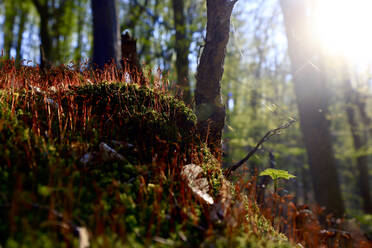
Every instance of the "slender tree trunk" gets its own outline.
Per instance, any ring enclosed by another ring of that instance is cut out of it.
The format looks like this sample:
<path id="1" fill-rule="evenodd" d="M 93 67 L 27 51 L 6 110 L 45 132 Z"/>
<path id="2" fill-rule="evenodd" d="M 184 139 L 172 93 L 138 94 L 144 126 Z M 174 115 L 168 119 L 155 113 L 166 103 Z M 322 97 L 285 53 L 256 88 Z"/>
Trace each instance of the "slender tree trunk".
<path id="1" fill-rule="evenodd" d="M 361 126 L 357 119 L 357 115 L 356 108 L 358 104 L 357 94 L 352 88 L 349 78 L 344 79 L 344 84 L 346 107 L 346 111 L 352 137 L 355 152 L 358 152 L 367 147 L 367 135 L 364 135 L 364 131 Z M 366 213 L 372 213 L 372 202 L 369 187 L 368 161 L 368 155 L 357 155 L 356 162 L 359 177 L 358 180 L 359 191 L 361 195 L 363 202 L 363 208 Z"/>
<path id="2" fill-rule="evenodd" d="M 230 20 L 233 8 L 236 1 L 224 0 L 207 0 L 207 25 L 206 42 L 201 57 L 196 76 L 196 86 L 195 95 L 196 111 L 198 119 L 198 128 L 201 139 L 207 142 L 210 149 L 217 157 L 220 157 L 221 151 L 221 144 L 222 132 L 225 121 L 225 107 L 222 101 L 221 92 L 221 80 L 223 73 L 223 67 L 227 44 L 229 39 L 230 24 Z"/>
<path id="3" fill-rule="evenodd" d="M 27 19 L 28 12 L 28 8 L 21 7 L 20 10 L 20 14 L 19 12 L 20 19 L 18 27 L 18 33 L 16 49 L 16 61 L 19 62 L 22 58 L 22 48 L 23 36 Z M 21 4 L 22 6 L 22 3 Z"/>
<path id="4" fill-rule="evenodd" d="M 77 22 L 77 37 L 78 35 L 77 45 L 74 52 L 74 57 L 75 63 L 79 64 L 80 65 L 81 64 L 82 56 L 83 29 L 84 27 L 84 13 L 85 15 L 84 6 L 84 2 L 83 4 L 82 0 L 79 0 L 77 4 L 78 11 Z"/>
<path id="5" fill-rule="evenodd" d="M 369 134 L 369 138 L 372 139 L 372 121 L 370 117 L 368 115 L 366 111 L 366 98 L 365 98 L 359 93 L 357 93 L 356 100 L 356 105 L 358 109 L 358 111 L 364 126 L 366 130 Z"/>
<path id="6" fill-rule="evenodd" d="M 61 30 L 60 25 L 62 25 L 61 21 L 66 11 L 67 6 L 72 3 L 72 0 L 68 0 L 58 1 L 58 5 L 55 0 L 31 0 L 35 7 L 37 11 L 40 18 L 39 27 L 40 36 L 41 44 L 41 50 L 44 51 L 40 53 L 40 63 L 43 68 L 45 64 L 49 64 L 53 62 L 60 61 L 63 56 L 62 55 L 65 49 L 60 49 L 61 47 L 65 48 L 66 44 L 64 34 L 61 34 Z"/>
<path id="7" fill-rule="evenodd" d="M 280 0 L 282 8 L 288 41 L 288 47 L 294 83 L 295 91 L 300 118 L 300 125 L 307 151 L 314 190 L 316 202 L 320 205 L 326 207 L 328 212 L 332 212 L 335 216 L 340 217 L 344 214 L 344 208 L 337 171 L 336 163 L 332 146 L 332 141 L 330 133 L 329 122 L 326 118 L 328 110 L 328 96 L 326 88 L 324 76 L 319 68 L 321 61 L 321 55 L 311 35 L 309 24 L 309 16 L 304 1 Z"/>
<path id="8" fill-rule="evenodd" d="M 42 66 L 45 61 L 45 59 L 50 62 L 53 61 L 52 54 L 52 44 L 51 35 L 49 29 L 49 23 L 48 25 L 50 15 L 49 13 L 48 0 L 43 3 L 42 3 L 38 0 L 32 0 L 35 6 L 40 18 L 39 29 L 41 44 L 41 51 L 42 49 L 44 54 L 40 53 L 40 62 Z"/>
<path id="9" fill-rule="evenodd" d="M 181 87 L 183 91 L 183 99 L 187 104 L 191 104 L 191 95 L 189 77 L 189 61 L 188 57 L 189 53 L 190 43 L 187 37 L 187 33 L 186 18 L 184 12 L 184 0 L 172 0 L 174 18 L 175 34 L 175 43 L 176 59 L 177 81 Z"/>
<path id="10" fill-rule="evenodd" d="M 9 59 L 11 56 L 11 51 L 13 44 L 14 39 L 13 30 L 16 16 L 15 5 L 13 1 L 9 1 L 5 2 L 5 12 L 4 33 L 4 37 L 3 35 L 4 43 L 4 52 L 5 58 Z"/>
<path id="11" fill-rule="evenodd" d="M 52 61 L 53 61 L 52 54 L 52 45 L 51 36 L 49 31 L 48 22 L 49 17 L 48 10 L 47 8 L 43 7 L 39 13 L 40 17 L 40 32 L 41 46 L 41 50 L 44 52 L 40 52 L 40 61 L 41 67 L 44 67 L 44 64 L 46 64 Z"/>
<path id="12" fill-rule="evenodd" d="M 103 69 L 105 64 L 110 64 L 113 62 L 120 67 L 121 50 L 120 41 L 120 33 L 118 21 L 117 9 L 116 4 L 116 0 L 92 0 L 93 24 L 93 34 L 94 38 L 93 51 L 93 66 L 98 68 Z"/>

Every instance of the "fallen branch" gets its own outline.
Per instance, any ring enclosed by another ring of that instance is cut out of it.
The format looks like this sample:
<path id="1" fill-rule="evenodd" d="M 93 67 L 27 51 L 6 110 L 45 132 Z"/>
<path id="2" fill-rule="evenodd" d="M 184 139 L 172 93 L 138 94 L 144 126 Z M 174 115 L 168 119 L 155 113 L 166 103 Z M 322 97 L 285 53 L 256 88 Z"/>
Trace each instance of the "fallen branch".
<path id="1" fill-rule="evenodd" d="M 279 134 L 279 131 L 287 128 L 297 121 L 291 117 L 290 120 L 286 123 L 283 124 L 277 128 L 269 131 L 265 134 L 252 150 L 247 154 L 248 155 L 234 165 L 228 168 L 224 173 L 226 177 L 229 177 L 232 171 L 234 171 L 237 169 L 247 161 L 251 158 L 250 157 L 254 155 L 255 153 L 263 143 L 270 139 L 273 136 Z"/>

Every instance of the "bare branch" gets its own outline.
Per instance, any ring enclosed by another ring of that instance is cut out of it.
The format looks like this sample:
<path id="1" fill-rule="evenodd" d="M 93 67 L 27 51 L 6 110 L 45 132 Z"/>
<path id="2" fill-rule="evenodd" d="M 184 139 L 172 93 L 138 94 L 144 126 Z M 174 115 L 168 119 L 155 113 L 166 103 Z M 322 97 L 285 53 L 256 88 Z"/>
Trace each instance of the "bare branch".
<path id="1" fill-rule="evenodd" d="M 226 170 L 225 175 L 227 177 L 229 177 L 232 171 L 234 171 L 237 169 L 252 157 L 262 144 L 268 140 L 273 136 L 279 134 L 281 130 L 285 129 L 291 126 L 296 120 L 292 118 L 288 121 L 288 122 L 283 124 L 277 128 L 269 131 L 265 134 L 252 150 L 248 153 L 246 157 L 245 157 L 237 163 Z"/>

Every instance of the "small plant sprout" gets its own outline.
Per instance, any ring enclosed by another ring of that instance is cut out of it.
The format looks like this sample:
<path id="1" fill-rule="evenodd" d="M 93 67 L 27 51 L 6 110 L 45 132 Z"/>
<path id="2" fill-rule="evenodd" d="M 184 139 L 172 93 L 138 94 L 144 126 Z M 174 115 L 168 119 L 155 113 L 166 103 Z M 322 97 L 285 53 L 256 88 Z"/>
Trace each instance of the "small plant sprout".
<path id="1" fill-rule="evenodd" d="M 280 179 L 284 179 L 288 180 L 292 178 L 293 178 L 297 177 L 291 174 L 287 172 L 289 171 L 276 169 L 271 168 L 267 168 L 258 175 L 261 176 L 270 176 L 274 183 L 274 190 L 275 194 L 277 192 L 278 180 Z"/>

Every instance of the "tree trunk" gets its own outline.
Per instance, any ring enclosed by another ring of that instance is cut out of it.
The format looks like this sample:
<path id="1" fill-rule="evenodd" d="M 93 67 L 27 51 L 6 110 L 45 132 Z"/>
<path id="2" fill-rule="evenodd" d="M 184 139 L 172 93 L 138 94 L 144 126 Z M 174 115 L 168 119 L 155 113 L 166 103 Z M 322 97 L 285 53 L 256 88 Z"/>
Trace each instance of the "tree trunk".
<path id="1" fill-rule="evenodd" d="M 22 7 L 22 2 L 19 15 L 20 17 L 18 28 L 18 33 L 16 51 L 16 61 L 19 62 L 22 58 L 22 50 L 23 34 L 25 30 L 25 27 L 27 19 L 28 11 L 29 11 L 28 8 Z"/>
<path id="2" fill-rule="evenodd" d="M 325 206 L 328 212 L 332 212 L 335 216 L 340 217 L 344 214 L 344 208 L 337 171 L 336 163 L 332 146 L 332 141 L 329 128 L 329 122 L 326 117 L 328 110 L 328 95 L 326 89 L 324 76 L 318 67 L 321 61 L 321 54 L 312 37 L 309 25 L 309 16 L 304 1 L 280 0 L 282 8 L 288 41 L 288 47 L 295 90 L 299 112 L 301 129 L 307 151 L 314 190 L 315 195 L 315 199 L 319 205 Z"/>
<path id="3" fill-rule="evenodd" d="M 52 54 L 52 46 L 51 35 L 50 33 L 48 24 L 50 15 L 49 13 L 48 0 L 43 3 L 42 3 L 38 0 L 32 0 L 39 15 L 40 19 L 39 28 L 39 32 L 41 43 L 40 45 L 42 50 L 44 54 L 40 53 L 40 63 L 43 64 L 43 60 L 52 61 L 53 61 Z"/>
<path id="4" fill-rule="evenodd" d="M 11 49 L 13 45 L 13 38 L 14 40 L 13 30 L 15 22 L 16 14 L 15 7 L 15 3 L 13 1 L 9 1 L 5 2 L 5 12 L 4 33 L 4 38 L 3 36 L 4 42 L 4 52 L 5 58 L 9 59 L 11 56 Z"/>
<path id="5" fill-rule="evenodd" d="M 125 72 L 129 73 L 132 81 L 133 82 L 141 85 L 145 85 L 147 83 L 141 67 L 137 52 L 137 40 L 134 38 L 130 36 L 128 32 L 124 33 L 126 34 L 121 35 L 121 43 L 122 61 L 121 59 L 122 67 Z"/>
<path id="6" fill-rule="evenodd" d="M 82 55 L 83 37 L 84 21 L 84 17 L 85 13 L 84 4 L 82 1 L 83 0 L 78 0 L 80 1 L 77 1 L 77 38 L 77 45 L 74 51 L 74 59 L 76 64 L 80 65 L 82 61 Z"/>
<path id="7" fill-rule="evenodd" d="M 47 8 L 45 7 L 43 7 L 42 12 L 39 12 L 40 18 L 40 31 L 41 45 L 44 51 L 45 57 L 48 61 L 52 61 L 53 60 L 51 55 L 52 53 L 52 48 L 51 37 L 48 26 L 48 21 L 49 17 Z"/>
<path id="8" fill-rule="evenodd" d="M 301 165 L 300 171 L 301 175 L 302 184 L 303 198 L 303 202 L 304 204 L 308 202 L 309 198 L 309 193 L 311 189 L 311 187 L 309 185 L 308 175 L 308 171 L 305 167 L 305 165 Z"/>
<path id="9" fill-rule="evenodd" d="M 187 38 L 187 33 L 186 18 L 184 12 L 184 0 L 172 0 L 174 18 L 175 34 L 175 42 L 176 60 L 177 82 L 183 90 L 183 99 L 187 104 L 191 104 L 191 97 L 189 77 L 189 59 L 188 59 L 190 44 L 189 40 Z"/>
<path id="10" fill-rule="evenodd" d="M 92 0 L 93 26 L 93 35 L 94 39 L 93 50 L 93 66 L 100 69 L 103 69 L 105 64 L 110 64 L 113 62 L 115 65 L 120 66 L 121 51 L 120 42 L 120 33 L 118 21 L 117 11 L 116 4 L 116 0 Z"/>
<path id="11" fill-rule="evenodd" d="M 195 99 L 196 107 L 196 112 L 198 119 L 198 130 L 202 141 L 206 141 L 212 152 L 219 158 L 221 153 L 221 142 L 222 132 L 225 121 L 225 108 L 221 98 L 221 80 L 223 73 L 223 67 L 227 43 L 229 39 L 230 23 L 231 14 L 236 1 L 224 0 L 207 0 L 207 26 L 206 41 L 197 70 L 196 81 Z"/>
<path id="12" fill-rule="evenodd" d="M 344 90 L 346 105 L 346 111 L 351 133 L 355 152 L 358 152 L 367 147 L 367 135 L 363 135 L 364 131 L 361 126 L 357 119 L 357 115 L 356 108 L 358 104 L 358 97 L 356 93 L 352 88 L 350 81 L 347 77 L 344 81 Z M 358 171 L 359 176 L 358 181 L 359 191 L 361 195 L 363 202 L 363 210 L 367 213 L 372 213 L 372 204 L 369 186 L 368 159 L 367 155 L 361 155 L 357 154 L 356 163 Z"/>
<path id="13" fill-rule="evenodd" d="M 364 126 L 366 130 L 369 134 L 370 139 L 372 139 L 372 121 L 370 117 L 368 115 L 366 111 L 366 97 L 363 97 L 359 92 L 356 97 L 356 103 L 358 110 L 360 116 Z"/>

